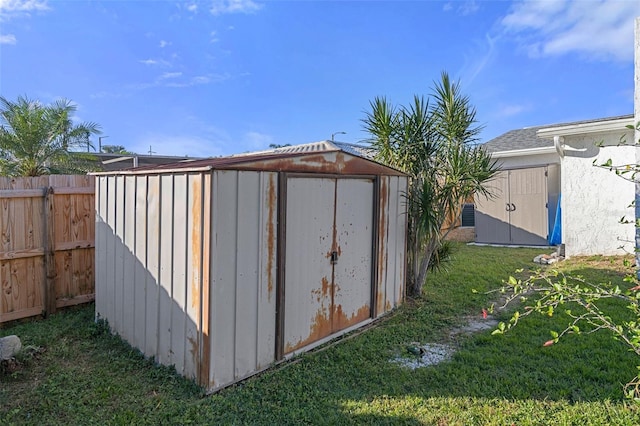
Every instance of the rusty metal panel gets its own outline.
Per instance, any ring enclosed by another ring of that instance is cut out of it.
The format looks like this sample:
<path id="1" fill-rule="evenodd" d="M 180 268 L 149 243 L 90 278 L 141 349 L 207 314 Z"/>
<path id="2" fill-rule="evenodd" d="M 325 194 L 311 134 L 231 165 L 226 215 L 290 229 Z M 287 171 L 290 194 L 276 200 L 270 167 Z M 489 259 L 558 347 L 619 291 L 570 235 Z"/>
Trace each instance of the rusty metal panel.
<path id="1" fill-rule="evenodd" d="M 252 158 L 248 156 L 239 162 L 233 158 L 226 160 L 229 165 L 224 164 L 224 159 L 219 161 L 218 167 L 231 167 L 241 170 L 274 170 L 299 173 L 316 173 L 350 175 L 377 175 L 382 174 L 403 175 L 403 173 L 378 163 L 340 151 L 328 151 L 298 155 L 278 155 L 256 156 Z"/>
<path id="2" fill-rule="evenodd" d="M 218 389 L 268 367 L 275 360 L 276 312 L 276 274 L 278 238 L 278 172 L 217 170 L 212 173 L 191 172 L 156 175 L 124 175 L 100 177 L 97 186 L 97 223 L 102 223 L 96 252 L 104 255 L 97 263 L 97 280 L 104 284 L 97 291 L 107 296 L 96 306 L 126 340 L 163 364 L 174 365 L 180 374 L 195 379 L 210 390 Z M 393 245 L 395 265 L 390 269 L 386 259 L 383 268 L 385 300 L 395 306 L 403 295 L 393 296 L 404 283 L 404 235 L 400 229 L 407 225 L 397 212 L 403 210 L 398 190 L 406 178 L 385 178 L 384 219 L 374 223 L 373 202 L 381 197 L 374 193 L 374 180 L 369 176 L 343 178 L 308 176 L 291 176 L 287 179 L 286 222 L 285 236 L 283 341 L 286 354 L 302 350 L 369 321 L 371 313 L 371 284 L 374 259 L 372 253 L 374 227 L 384 230 L 376 255 L 387 255 L 386 247 Z M 307 157 L 306 162 L 314 167 L 324 161 Z"/>
<path id="3" fill-rule="evenodd" d="M 378 243 L 376 248 L 377 264 L 377 279 L 376 288 L 377 292 L 376 297 L 376 312 L 379 317 L 387 311 L 387 272 L 388 250 L 388 228 L 389 206 L 389 184 L 390 178 L 387 176 L 381 176 L 379 179 L 379 200 L 377 220 Z"/>
<path id="4" fill-rule="evenodd" d="M 380 199 L 378 219 L 378 262 L 377 305 L 377 316 L 383 315 L 400 304 L 403 300 L 405 288 L 406 260 L 406 201 L 403 194 L 406 194 L 407 186 L 407 177 L 389 176 L 380 177 Z"/>
<path id="5" fill-rule="evenodd" d="M 395 307 L 399 306 L 405 300 L 406 290 L 407 248 L 408 219 L 407 214 L 407 204 L 406 195 L 408 192 L 408 179 L 405 175 L 397 178 L 398 183 L 398 187 L 396 207 L 397 214 L 396 215 L 396 262 L 397 266 L 396 271 L 396 292 Z"/>
<path id="6" fill-rule="evenodd" d="M 275 171 L 303 173 L 317 173 L 351 175 L 387 175 L 404 176 L 404 173 L 361 156 L 355 149 L 349 152 L 331 144 L 323 142 L 314 149 L 295 152 L 274 152 L 268 153 L 262 152 L 242 154 L 225 157 L 218 157 L 178 163 L 152 165 L 129 170 L 111 171 L 106 173 L 129 174 L 145 174 L 162 172 L 167 173 L 176 173 L 193 171 L 228 170 Z M 292 146 L 291 151 L 297 148 Z"/>
<path id="7" fill-rule="evenodd" d="M 285 283 L 284 322 L 284 354 L 294 351 L 331 334 L 332 296 L 332 271 L 331 256 L 333 245 L 335 198 L 335 179 L 321 178 L 306 178 L 292 177 L 287 182 Z"/>
<path id="8" fill-rule="evenodd" d="M 332 332 L 336 332 L 357 324 L 371 317 L 372 254 L 373 236 L 373 181 L 369 179 L 337 179 L 335 223 L 335 248 L 338 256 L 334 266 Z"/>
<path id="9" fill-rule="evenodd" d="M 181 374 L 186 375 L 185 365 L 186 331 L 186 269 L 187 237 L 186 233 L 187 209 L 187 174 L 176 174 L 174 178 L 173 197 L 173 203 L 170 207 L 173 211 L 173 227 L 172 231 L 173 247 L 172 278 L 173 290 L 171 320 L 171 340 L 172 360 L 177 371 Z"/>
<path id="10" fill-rule="evenodd" d="M 158 283 L 159 269 L 159 261 L 158 256 L 160 228 L 159 226 L 160 212 L 160 177 L 156 175 L 148 177 L 146 200 L 147 204 L 146 209 L 147 220 L 146 235 L 146 244 L 147 248 L 146 259 L 146 309 L 145 328 L 146 326 L 144 353 L 154 357 L 157 353 L 158 335 L 158 314 L 159 292 Z"/>
<path id="11" fill-rule="evenodd" d="M 402 196 L 404 188 L 402 188 L 402 182 L 406 178 L 396 177 L 389 177 L 389 198 L 388 205 L 389 209 L 388 218 L 388 238 L 387 247 L 388 251 L 386 292 L 385 313 L 398 305 L 401 301 L 404 292 L 403 281 L 405 258 L 404 240 L 406 215 L 402 208 Z"/>
<path id="12" fill-rule="evenodd" d="M 210 293 L 211 325 L 211 367 L 209 373 L 209 389 L 219 388 L 264 369 L 274 361 L 275 335 L 275 300 L 277 204 L 277 173 L 242 171 L 215 171 L 212 188 L 211 255 L 212 287 Z"/>
<path id="13" fill-rule="evenodd" d="M 161 207 L 160 216 L 160 234 L 159 247 L 160 251 L 159 288 L 158 342 L 157 357 L 158 362 L 165 365 L 174 365 L 172 342 L 172 331 L 173 286 L 174 234 L 173 230 L 174 222 L 174 196 L 173 175 L 161 175 L 160 180 Z"/>
<path id="14" fill-rule="evenodd" d="M 203 224 L 202 185 L 202 174 L 190 173 L 188 177 L 187 211 L 186 232 L 187 236 L 186 265 L 187 279 L 186 288 L 187 292 L 186 315 L 186 342 L 185 365 L 185 375 L 190 378 L 198 378 L 200 349 L 199 345 L 201 338 L 199 334 L 201 320 L 201 305 L 202 295 L 201 276 L 202 254 L 201 244 Z"/>
<path id="15" fill-rule="evenodd" d="M 238 198 L 238 171 L 221 171 L 214 173 L 213 190 L 213 216 L 212 223 L 215 235 L 212 242 L 213 288 L 210 293 L 211 301 L 211 338 L 213 367 L 210 373 L 212 377 L 210 383 L 214 386 L 227 384 L 233 382 L 235 377 L 236 299 L 236 281 L 237 261 L 240 255 L 237 250 L 237 242 L 238 220 L 237 214 Z"/>
<path id="16" fill-rule="evenodd" d="M 212 211 L 212 172 L 202 173 L 202 202 L 203 206 L 202 213 L 202 219 L 203 225 L 201 229 L 202 238 L 201 243 L 201 256 L 202 260 L 201 265 L 201 311 L 200 315 L 201 321 L 199 325 L 200 344 L 200 350 L 198 374 L 198 384 L 209 389 L 211 366 L 212 368 L 211 347 L 211 326 L 210 303 L 211 277 L 211 253 L 212 229 L 211 225 Z"/>
<path id="17" fill-rule="evenodd" d="M 258 284 L 256 290 L 258 302 L 257 325 L 257 340 L 256 369 L 259 370 L 271 364 L 275 359 L 276 301 L 277 232 L 277 208 L 278 204 L 277 183 L 277 173 L 260 172 L 260 208 L 258 242 L 259 251 L 258 258 Z"/>
<path id="18" fill-rule="evenodd" d="M 146 268 L 147 240 L 146 230 L 147 216 L 146 208 L 147 186 L 148 176 L 139 176 L 136 178 L 135 197 L 135 236 L 134 251 L 135 255 L 134 276 L 134 288 L 133 295 L 134 301 L 133 324 L 134 331 L 132 345 L 144 352 L 145 347 L 146 319 L 146 277 L 147 273 Z"/>

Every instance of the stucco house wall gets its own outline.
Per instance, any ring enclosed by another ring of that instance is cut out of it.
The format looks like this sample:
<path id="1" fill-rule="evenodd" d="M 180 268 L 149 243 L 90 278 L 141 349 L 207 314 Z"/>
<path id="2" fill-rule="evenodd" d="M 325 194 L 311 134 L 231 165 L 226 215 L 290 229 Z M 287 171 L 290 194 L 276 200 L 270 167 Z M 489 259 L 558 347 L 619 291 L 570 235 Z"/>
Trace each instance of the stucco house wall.
<path id="1" fill-rule="evenodd" d="M 633 252 L 635 230 L 633 224 L 621 224 L 620 220 L 623 216 L 633 222 L 634 210 L 631 205 L 634 199 L 634 184 L 606 169 L 595 166 L 611 159 L 613 165 L 627 164 L 635 157 L 634 146 L 615 146 L 619 143 L 621 135 L 626 135 L 628 141 L 632 142 L 633 132 L 618 131 L 564 137 L 564 156 L 562 160 L 562 172 L 561 187 L 563 212 L 562 217 L 563 240 L 566 256 L 595 254 L 614 255 Z M 596 147 L 597 142 L 603 142 L 603 147 Z"/>

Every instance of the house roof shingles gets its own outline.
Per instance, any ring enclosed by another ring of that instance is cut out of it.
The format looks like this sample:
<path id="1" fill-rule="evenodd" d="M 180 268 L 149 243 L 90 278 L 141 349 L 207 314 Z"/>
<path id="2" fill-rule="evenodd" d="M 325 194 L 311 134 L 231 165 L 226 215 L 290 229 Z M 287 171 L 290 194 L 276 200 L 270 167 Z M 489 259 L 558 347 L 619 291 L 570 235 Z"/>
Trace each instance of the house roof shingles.
<path id="1" fill-rule="evenodd" d="M 530 127 L 509 131 L 483 144 L 484 148 L 490 153 L 527 149 L 541 148 L 553 146 L 553 141 L 549 139 L 538 138 L 537 131 L 546 128 L 585 124 L 618 119 L 634 117 L 631 115 L 620 116 L 571 122 L 540 126 Z"/>

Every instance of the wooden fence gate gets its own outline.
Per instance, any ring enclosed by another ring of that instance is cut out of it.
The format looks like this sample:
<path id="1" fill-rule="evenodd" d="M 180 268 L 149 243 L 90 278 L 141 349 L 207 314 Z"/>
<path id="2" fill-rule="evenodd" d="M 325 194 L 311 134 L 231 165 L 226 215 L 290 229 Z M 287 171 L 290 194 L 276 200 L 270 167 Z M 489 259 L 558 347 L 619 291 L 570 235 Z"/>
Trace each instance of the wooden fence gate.
<path id="1" fill-rule="evenodd" d="M 0 323 L 28 317 L 53 313 L 57 308 L 88 302 L 94 300 L 94 256 L 95 234 L 94 191 L 95 181 L 93 176 L 76 175 L 51 175 L 31 178 L 14 178 L 0 177 Z"/>

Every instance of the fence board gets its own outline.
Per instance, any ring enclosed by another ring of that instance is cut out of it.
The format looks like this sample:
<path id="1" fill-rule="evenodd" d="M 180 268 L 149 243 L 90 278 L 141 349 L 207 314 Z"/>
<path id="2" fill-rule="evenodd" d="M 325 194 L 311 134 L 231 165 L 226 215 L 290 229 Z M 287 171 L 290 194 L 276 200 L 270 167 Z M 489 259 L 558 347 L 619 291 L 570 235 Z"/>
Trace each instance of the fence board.
<path id="1" fill-rule="evenodd" d="M 0 301 L 0 323 L 41 314 L 53 313 L 56 308 L 92 301 L 95 297 L 94 275 L 95 217 L 94 203 L 95 195 L 95 176 L 52 175 L 32 178 L 16 178 L 0 177 L 0 282 L 1 286 Z"/>

